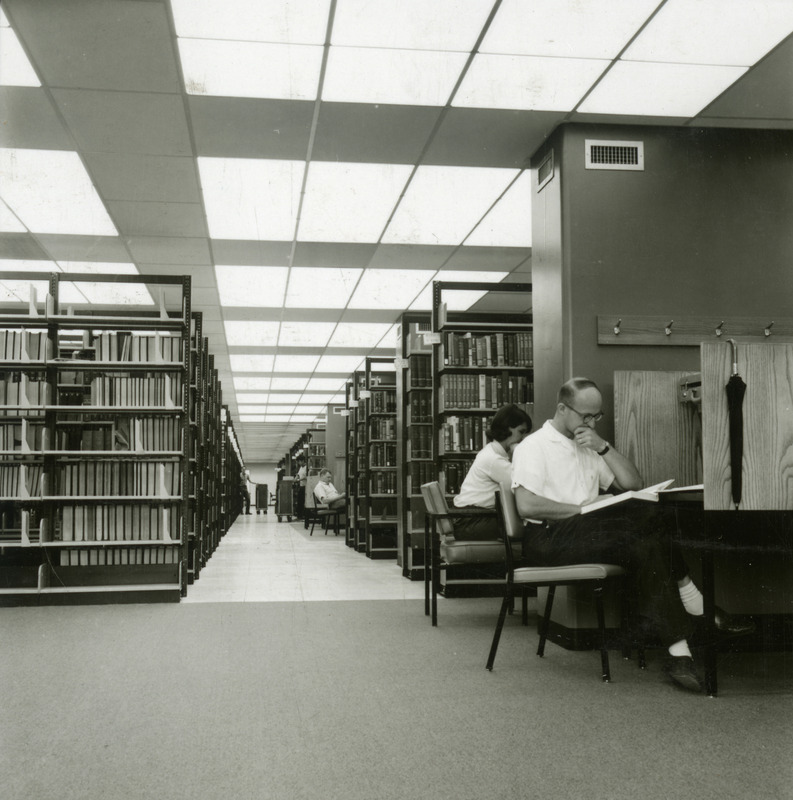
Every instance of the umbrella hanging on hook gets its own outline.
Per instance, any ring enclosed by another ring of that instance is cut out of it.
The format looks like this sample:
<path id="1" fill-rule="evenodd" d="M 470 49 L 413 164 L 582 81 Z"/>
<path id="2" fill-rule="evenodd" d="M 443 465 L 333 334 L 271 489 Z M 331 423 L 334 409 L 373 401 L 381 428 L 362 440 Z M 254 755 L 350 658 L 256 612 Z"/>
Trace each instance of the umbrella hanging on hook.
<path id="1" fill-rule="evenodd" d="M 743 422 L 743 401 L 747 386 L 738 372 L 737 353 L 737 345 L 734 339 L 728 339 L 732 349 L 732 371 L 726 386 L 728 408 L 732 499 L 737 511 L 741 501 L 742 491 Z"/>

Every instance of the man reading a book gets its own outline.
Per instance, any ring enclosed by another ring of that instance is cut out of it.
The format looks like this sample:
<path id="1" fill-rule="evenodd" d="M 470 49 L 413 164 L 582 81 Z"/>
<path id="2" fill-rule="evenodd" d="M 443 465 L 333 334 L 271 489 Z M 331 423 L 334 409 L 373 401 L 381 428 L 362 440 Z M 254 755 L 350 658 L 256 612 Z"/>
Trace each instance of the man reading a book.
<path id="1" fill-rule="evenodd" d="M 617 503 L 588 514 L 583 512 L 587 504 L 595 502 L 601 492 L 619 493 L 642 489 L 642 479 L 634 464 L 601 437 L 594 426 L 602 417 L 602 395 L 593 380 L 574 377 L 560 388 L 554 417 L 516 446 L 513 456 L 512 485 L 519 513 L 526 522 L 526 546 L 533 563 L 550 566 L 578 563 L 612 563 L 624 567 L 635 584 L 641 614 L 653 623 L 669 653 L 666 669 L 673 682 L 692 691 L 702 691 L 702 683 L 694 665 L 688 642 L 691 618 L 703 615 L 703 600 L 672 537 L 676 523 L 674 512 L 657 503 L 640 501 Z M 717 609 L 716 629 L 735 634 L 752 630 Z"/>

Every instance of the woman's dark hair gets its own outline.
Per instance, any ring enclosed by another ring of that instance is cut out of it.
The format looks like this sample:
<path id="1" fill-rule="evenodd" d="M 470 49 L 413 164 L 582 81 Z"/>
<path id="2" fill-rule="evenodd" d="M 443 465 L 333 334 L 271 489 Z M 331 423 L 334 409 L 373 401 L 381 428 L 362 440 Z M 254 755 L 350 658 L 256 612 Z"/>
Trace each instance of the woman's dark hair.
<path id="1" fill-rule="evenodd" d="M 501 407 L 492 418 L 490 426 L 487 432 L 488 439 L 500 442 L 508 438 L 512 433 L 511 428 L 515 428 L 523 424 L 528 425 L 528 431 L 531 432 L 532 428 L 532 421 L 528 413 L 515 404 L 512 404 Z"/>

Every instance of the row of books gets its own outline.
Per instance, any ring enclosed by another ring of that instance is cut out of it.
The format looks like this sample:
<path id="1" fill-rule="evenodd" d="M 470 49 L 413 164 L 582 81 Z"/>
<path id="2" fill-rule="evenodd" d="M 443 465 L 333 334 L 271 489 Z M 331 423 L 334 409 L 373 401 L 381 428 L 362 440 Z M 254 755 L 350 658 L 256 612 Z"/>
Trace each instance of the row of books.
<path id="1" fill-rule="evenodd" d="M 0 360 L 7 361 L 42 361 L 46 360 L 50 351 L 48 334 L 45 330 L 34 331 L 6 329 L 0 331 Z"/>
<path id="2" fill-rule="evenodd" d="M 160 416 L 154 415 L 141 417 L 119 417 L 113 420 L 89 420 L 81 419 L 71 420 L 72 424 L 59 426 L 55 433 L 56 449 L 72 451 L 130 451 L 143 453 L 154 451 L 182 451 L 182 429 L 181 420 L 172 416 Z"/>
<path id="3" fill-rule="evenodd" d="M 178 547 L 170 546 L 152 546 L 148 547 L 98 548 L 83 549 L 71 548 L 60 552 L 60 566 L 112 566 L 166 564 L 175 564 L 179 562 L 180 558 Z"/>
<path id="4" fill-rule="evenodd" d="M 437 472 L 435 464 L 431 462 L 412 462 L 409 464 L 408 483 L 408 494 L 420 494 L 420 485 L 437 480 Z"/>
<path id="5" fill-rule="evenodd" d="M 396 396 L 393 390 L 389 391 L 381 390 L 379 391 L 373 390 L 370 399 L 370 413 L 396 413 Z"/>
<path id="6" fill-rule="evenodd" d="M 396 420 L 389 418 L 374 418 L 370 420 L 370 439 L 379 439 L 396 440 Z"/>
<path id="7" fill-rule="evenodd" d="M 440 399 L 439 406 L 441 410 L 489 408 L 495 409 L 507 404 L 525 404 L 533 402 L 533 381 L 525 376 L 511 375 L 507 376 L 501 375 L 490 376 L 461 374 L 463 375 L 442 375 L 440 379 Z"/>
<path id="8" fill-rule="evenodd" d="M 0 498 L 31 497 L 42 497 L 42 488 L 43 465 L 39 464 L 0 464 Z"/>
<path id="9" fill-rule="evenodd" d="M 474 459 L 459 459 L 461 460 L 446 461 L 443 465 L 441 473 L 441 482 L 446 494 L 454 495 L 459 493 L 463 481 Z"/>
<path id="10" fill-rule="evenodd" d="M 154 363 L 182 361 L 182 336 L 163 333 L 144 334 L 140 335 L 127 331 L 107 331 L 99 334 L 94 341 L 94 352 L 97 361 L 125 361 Z"/>
<path id="11" fill-rule="evenodd" d="M 395 472 L 384 472 L 372 474 L 370 480 L 370 494 L 396 494 L 397 477 Z"/>
<path id="12" fill-rule="evenodd" d="M 39 451 L 43 449 L 44 432 L 45 430 L 43 424 L 35 424 L 25 418 L 17 422 L 0 422 L 0 450 L 7 451 L 23 451 L 23 442 L 28 450 Z"/>
<path id="13" fill-rule="evenodd" d="M 415 392 L 410 394 L 409 399 L 409 422 L 415 423 L 428 422 L 432 422 L 432 400 L 430 392 Z"/>
<path id="14" fill-rule="evenodd" d="M 410 427 L 408 435 L 409 458 L 432 458 L 432 428 L 428 426 L 426 427 Z"/>
<path id="15" fill-rule="evenodd" d="M 164 373 L 147 373 L 137 376 L 97 376 L 91 380 L 89 402 L 84 404 L 104 406 L 147 406 L 178 407 L 182 405 L 182 374 L 171 375 Z"/>
<path id="16" fill-rule="evenodd" d="M 479 417 L 468 417 L 448 416 L 441 426 L 439 438 L 440 450 L 441 454 L 462 451 L 479 451 L 487 442 L 487 432 L 490 423 L 490 419 Z"/>
<path id="17" fill-rule="evenodd" d="M 370 445 L 371 465 L 377 467 L 396 466 L 397 452 L 396 443 L 374 443 Z"/>
<path id="18" fill-rule="evenodd" d="M 66 505 L 60 510 L 59 531 L 61 541 L 101 541 L 178 540 L 180 536 L 180 509 L 173 507 L 164 507 L 139 504 L 104 504 L 100 505 Z"/>
<path id="19" fill-rule="evenodd" d="M 26 416 L 34 417 L 43 415 L 43 411 L 34 408 L 48 404 L 51 396 L 50 387 L 48 381 L 33 379 L 24 373 L 16 372 L 0 373 L 0 406 L 5 406 L 5 409 L 0 409 L 0 415 L 11 416 L 20 416 L 20 410 Z"/>
<path id="20" fill-rule="evenodd" d="M 432 386 L 432 362 L 431 355 L 427 354 L 414 354 L 409 357 L 409 386 L 420 388 Z"/>
<path id="21" fill-rule="evenodd" d="M 493 367 L 502 366 L 533 367 L 533 333 L 529 331 L 509 333 L 495 333 L 480 335 L 472 335 L 468 333 L 444 332 L 442 340 L 443 363 L 448 366 Z"/>
<path id="22" fill-rule="evenodd" d="M 60 464 L 58 470 L 57 494 L 61 496 L 109 496 L 173 497 L 181 494 L 181 466 L 175 462 L 109 461 L 79 460 Z"/>

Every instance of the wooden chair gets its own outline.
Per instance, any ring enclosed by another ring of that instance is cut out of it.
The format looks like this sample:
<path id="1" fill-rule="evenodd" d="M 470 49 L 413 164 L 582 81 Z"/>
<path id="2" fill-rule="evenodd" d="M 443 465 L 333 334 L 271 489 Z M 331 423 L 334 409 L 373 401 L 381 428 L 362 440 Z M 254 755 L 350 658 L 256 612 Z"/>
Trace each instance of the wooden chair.
<path id="1" fill-rule="evenodd" d="M 459 541 L 454 539 L 454 521 L 474 517 L 489 517 L 495 519 L 495 511 L 487 509 L 459 508 L 449 509 L 439 483 L 435 481 L 420 486 L 426 509 L 424 546 L 426 562 L 424 571 L 425 593 L 425 615 L 431 615 L 433 627 L 437 625 L 437 597 L 440 586 L 440 571 L 452 565 L 505 565 L 504 544 L 496 539 Z M 491 579 L 490 583 L 501 583 L 503 579 Z"/>
<path id="2" fill-rule="evenodd" d="M 340 528 L 340 519 L 344 512 L 344 508 L 331 508 L 326 504 L 322 503 L 317 497 L 314 490 L 316 486 L 317 481 L 315 480 L 311 488 L 311 492 L 310 497 L 313 505 L 310 532 L 310 536 L 312 536 L 315 525 L 320 520 L 324 521 L 324 534 L 328 534 L 331 524 L 333 525 L 334 535 L 338 536 Z M 308 506 L 308 494 L 306 506 Z"/>
<path id="3" fill-rule="evenodd" d="M 606 639 L 605 618 L 602 593 L 606 582 L 613 579 L 622 579 L 625 573 L 622 567 L 610 564 L 574 564 L 554 567 L 528 566 L 516 560 L 512 552 L 513 543 L 524 540 L 524 524 L 518 513 L 515 498 L 509 482 L 501 483 L 500 491 L 496 495 L 496 508 L 504 538 L 505 555 L 507 570 L 505 591 L 487 663 L 487 670 L 492 670 L 507 611 L 513 603 L 516 589 L 528 587 L 548 587 L 547 599 L 543 615 L 540 621 L 539 640 L 537 655 L 543 657 L 556 586 L 577 585 L 590 586 L 594 595 L 598 623 L 602 681 L 610 682 L 610 668 Z"/>

